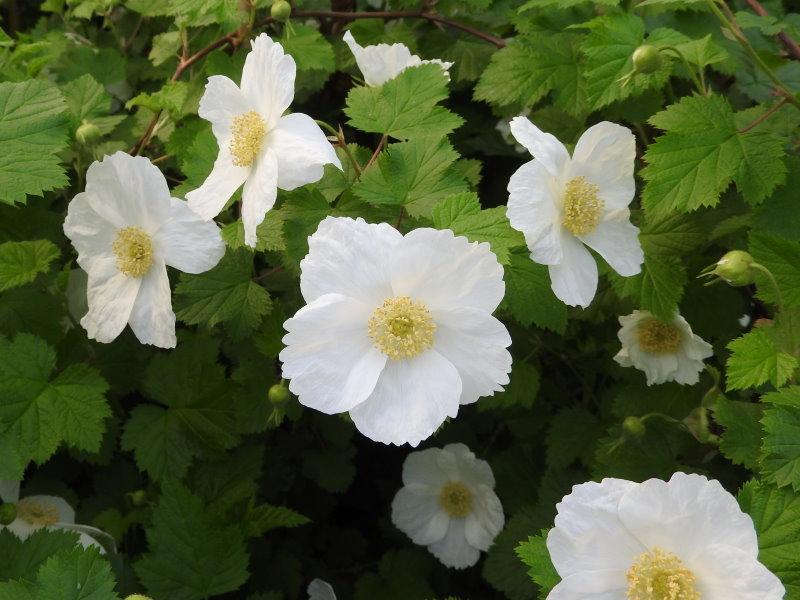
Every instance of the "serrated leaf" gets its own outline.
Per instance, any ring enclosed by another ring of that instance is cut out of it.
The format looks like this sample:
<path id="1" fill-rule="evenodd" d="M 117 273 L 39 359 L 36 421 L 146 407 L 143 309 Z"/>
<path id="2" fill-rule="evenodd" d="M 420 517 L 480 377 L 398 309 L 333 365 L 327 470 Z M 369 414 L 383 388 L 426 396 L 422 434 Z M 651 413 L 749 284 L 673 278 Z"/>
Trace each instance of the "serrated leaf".
<path id="1" fill-rule="evenodd" d="M 776 386 L 782 386 L 788 380 L 798 365 L 797 359 L 789 354 L 779 351 L 773 339 L 764 327 L 759 327 L 734 340 L 727 345 L 732 353 L 727 362 L 727 387 L 732 390 L 759 386 L 765 383 L 769 382 Z"/>
<path id="2" fill-rule="evenodd" d="M 36 600 L 54 599 L 65 600 L 119 600 L 119 596 L 113 592 L 116 584 L 108 561 L 100 555 L 96 548 L 88 548 L 74 547 L 71 551 L 58 553 L 47 561 L 37 572 L 36 583 Z"/>
<path id="3" fill-rule="evenodd" d="M 660 318 L 669 319 L 673 318 L 683 293 L 687 280 L 686 267 L 675 255 L 659 254 L 646 255 L 641 274 L 625 278 L 612 276 L 612 285 L 617 293 L 622 296 L 637 299 L 641 308 L 648 310 Z"/>
<path id="4" fill-rule="evenodd" d="M 35 240 L 37 241 L 7 242 L 0 244 L 0 291 L 20 286 L 32 281 L 40 274 L 48 271 L 53 260 L 61 256 L 58 248 L 51 242 L 47 240 Z"/>
<path id="5" fill-rule="evenodd" d="M 773 406 L 765 411 L 761 421 L 764 431 L 761 460 L 761 471 L 766 481 L 773 482 L 780 487 L 791 486 L 796 492 L 800 491 L 800 407 L 784 406 Z"/>
<path id="6" fill-rule="evenodd" d="M 553 565 L 546 544 L 546 535 L 544 531 L 541 535 L 528 537 L 527 541 L 522 542 L 516 547 L 515 551 L 520 560 L 529 568 L 528 573 L 531 578 L 540 588 L 539 597 L 544 598 L 555 585 L 559 582 L 560 578 Z"/>
<path id="7" fill-rule="evenodd" d="M 335 65 L 333 49 L 329 41 L 316 29 L 307 25 L 296 23 L 290 28 L 284 28 L 280 42 L 285 52 L 293 57 L 296 63 L 298 71 L 307 71 L 312 70 L 330 73 L 335 70 Z"/>
<path id="8" fill-rule="evenodd" d="M 276 506 L 269 504 L 261 504 L 251 509 L 246 517 L 245 530 L 248 537 L 258 537 L 271 530 L 278 528 L 292 528 L 307 524 L 311 521 L 305 516 L 287 507 L 280 506 Z"/>
<path id="9" fill-rule="evenodd" d="M 760 422 L 763 415 L 764 409 L 762 405 L 748 402 L 732 401 L 720 396 L 715 403 L 713 410 L 715 422 L 725 428 L 720 437 L 720 452 L 735 464 L 742 465 L 751 470 L 756 470 L 762 441 L 762 430 Z"/>
<path id="10" fill-rule="evenodd" d="M 585 409 L 578 407 L 571 407 L 560 411 L 552 419 L 546 438 L 546 462 L 549 467 L 556 469 L 563 469 L 568 467 L 579 458 L 591 458 L 597 438 L 603 433 L 597 417 Z"/>
<path id="11" fill-rule="evenodd" d="M 548 271 L 546 266 L 535 263 L 526 256 L 513 254 L 506 269 L 506 294 L 504 302 L 513 317 L 524 326 L 535 324 L 540 327 L 549 329 L 558 333 L 563 333 L 566 327 L 567 315 L 566 306 L 556 298 L 552 291 Z"/>
<path id="12" fill-rule="evenodd" d="M 478 410 L 482 412 L 491 410 L 516 407 L 529 408 L 533 405 L 539 391 L 540 383 L 540 375 L 538 370 L 530 364 L 518 360 L 513 363 L 509 383 L 502 392 L 497 392 L 492 396 L 482 398 L 478 404 Z"/>
<path id="13" fill-rule="evenodd" d="M 111 98 L 103 86 L 90 75 L 86 74 L 65 84 L 62 89 L 66 103 L 71 129 L 76 129 L 84 119 L 91 119 L 105 114 L 110 110 Z"/>
<path id="14" fill-rule="evenodd" d="M 755 261 L 767 268 L 775 279 L 781 289 L 781 298 L 777 295 L 771 279 L 763 273 L 757 271 L 756 276 L 758 296 L 768 302 L 775 304 L 785 303 L 785 307 L 795 307 L 800 306 L 800 242 L 783 239 L 777 236 L 751 232 L 749 250 Z"/>
<path id="15" fill-rule="evenodd" d="M 0 532 L 0 556 L 4 557 L 4 561 L 0 561 L 0 581 L 12 579 L 31 578 L 41 565 L 52 556 L 61 551 L 68 551 L 75 547 L 79 537 L 76 533 L 63 530 L 43 528 L 33 532 L 30 536 L 23 541 L 9 530 L 4 528 Z"/>

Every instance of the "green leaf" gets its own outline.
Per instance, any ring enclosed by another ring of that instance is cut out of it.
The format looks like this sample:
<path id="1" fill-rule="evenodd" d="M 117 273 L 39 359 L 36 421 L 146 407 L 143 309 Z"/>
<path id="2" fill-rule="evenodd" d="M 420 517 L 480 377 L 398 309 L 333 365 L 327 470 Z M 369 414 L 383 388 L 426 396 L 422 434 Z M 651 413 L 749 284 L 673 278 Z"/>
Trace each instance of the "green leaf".
<path id="1" fill-rule="evenodd" d="M 120 600 L 114 591 L 115 583 L 108 561 L 100 555 L 96 548 L 87 548 L 75 547 L 71 551 L 58 553 L 47 561 L 38 571 L 36 581 L 37 590 L 36 595 L 37 600 L 53 599 L 66 600 Z"/>
<path id="2" fill-rule="evenodd" d="M 766 410 L 761 421 L 764 428 L 764 434 L 761 459 L 761 471 L 766 481 L 773 482 L 780 487 L 791 486 L 796 492 L 800 490 L 800 406 L 774 406 Z"/>
<path id="3" fill-rule="evenodd" d="M 734 340 L 727 345 L 732 353 L 727 362 L 727 387 L 732 390 L 759 386 L 767 382 L 779 387 L 787 382 L 798 365 L 797 359 L 786 353 L 778 350 L 772 337 L 764 327 L 759 327 Z"/>
<path id="4" fill-rule="evenodd" d="M 554 103 L 570 115 L 581 116 L 589 111 L 586 83 L 582 71 L 582 62 L 577 50 L 583 37 L 571 33 L 551 34 L 540 34 L 515 39 L 505 48 L 495 53 L 475 88 L 475 100 L 482 100 L 499 107 L 514 106 L 518 108 L 531 107 L 552 91 Z"/>
<path id="5" fill-rule="evenodd" d="M 4 528 L 0 532 L 0 556 L 5 557 L 0 563 L 0 581 L 25 578 L 31 579 L 40 566 L 52 556 L 61 551 L 68 551 L 74 548 L 78 540 L 78 534 L 64 530 L 42 528 L 34 532 L 23 541 L 9 530 Z"/>
<path id="6" fill-rule="evenodd" d="M 107 114 L 111 105 L 111 98 L 103 86 L 90 75 L 86 74 L 65 84 L 62 89 L 66 103 L 70 125 L 73 131 L 79 126 L 84 119 L 90 120 Z"/>
<path id="7" fill-rule="evenodd" d="M 527 541 L 521 542 L 515 549 L 517 556 L 529 568 L 528 573 L 532 579 L 540 588 L 540 598 L 545 598 L 549 591 L 558 584 L 560 578 L 553 565 L 546 544 L 546 531 L 535 537 L 528 537 Z"/>
<path id="8" fill-rule="evenodd" d="M 448 96 L 447 78 L 438 64 L 424 64 L 403 71 L 396 77 L 377 87 L 362 86 L 353 88 L 347 96 L 345 112 L 349 118 L 350 125 L 363 131 L 385 134 L 398 139 L 405 140 L 422 136 L 443 137 L 461 125 L 464 121 L 458 116 L 437 104 Z"/>
<path id="9" fill-rule="evenodd" d="M 242 338 L 258 327 L 262 319 L 270 310 L 272 305 L 267 290 L 252 280 L 253 254 L 245 249 L 227 252 L 218 265 L 209 271 L 195 275 L 182 273 L 178 284 L 175 289 L 175 311 L 178 318 L 189 325 L 200 324 L 211 327 L 223 322 L 234 337 Z"/>
<path id="10" fill-rule="evenodd" d="M 189 95 L 189 84 L 179 81 L 170 81 L 162 87 L 159 91 L 152 93 L 142 92 L 128 101 L 125 106 L 129 109 L 136 106 L 140 106 L 146 108 L 155 113 L 162 111 L 166 111 L 172 117 L 177 118 L 184 115 L 186 111 L 185 108 Z"/>
<path id="11" fill-rule="evenodd" d="M 292 528 L 307 524 L 311 521 L 305 516 L 287 507 L 277 506 L 269 504 L 262 504 L 251 509 L 246 517 L 245 530 L 248 537 L 258 537 L 271 530 L 278 528 Z"/>
<path id="12" fill-rule="evenodd" d="M 280 42 L 284 49 L 285 53 L 291 55 L 295 61 L 298 71 L 305 71 L 314 70 L 329 73 L 335 71 L 335 65 L 333 49 L 329 41 L 316 29 L 310 26 L 298 23 L 293 23 L 292 28 L 284 28 Z"/>
<path id="13" fill-rule="evenodd" d="M 641 307 L 664 319 L 673 319 L 687 282 L 686 267 L 677 257 L 664 254 L 646 255 L 641 274 L 625 278 L 612 275 L 612 284 L 615 290 L 619 295 L 636 299 Z"/>
<path id="14" fill-rule="evenodd" d="M 643 193 L 643 202 L 646 210 L 663 215 L 675 210 L 687 212 L 703 206 L 713 206 L 718 203 L 720 195 L 733 180 L 748 203 L 759 204 L 786 178 L 784 142 L 779 137 L 769 132 L 756 129 L 743 133 L 738 132 L 735 118 L 730 106 L 723 96 L 715 95 L 706 98 L 695 95 L 685 97 L 650 119 L 651 124 L 667 132 L 648 147 L 645 157 L 647 164 L 641 173 L 647 183 Z"/>
<path id="15" fill-rule="evenodd" d="M 237 590 L 248 578 L 248 557 L 242 532 L 237 525 L 227 525 L 215 514 L 208 511 L 199 498 L 182 485 L 168 481 L 163 484 L 161 497 L 153 512 L 151 526 L 146 529 L 149 552 L 140 560 L 134 564 L 135 571 L 152 596 L 173 600 L 199 600 Z"/>
<path id="16" fill-rule="evenodd" d="M 33 281 L 40 274 L 48 271 L 51 263 L 61 255 L 58 249 L 52 242 L 46 240 L 35 240 L 37 241 L 7 242 L 0 244 L 0 291 L 20 286 Z"/>
<path id="17" fill-rule="evenodd" d="M 751 470 L 757 469 L 762 439 L 762 429 L 760 423 L 764 410 L 762 405 L 754 403 L 729 400 L 723 397 L 719 397 L 713 407 L 714 420 L 725 429 L 720 438 L 720 452 L 735 464 L 742 465 Z"/>
<path id="18" fill-rule="evenodd" d="M 430 138 L 416 138 L 408 142 L 391 144 L 372 167 L 365 171 L 360 181 L 351 188 L 357 197 L 371 204 L 403 206 L 412 217 L 431 217 L 433 207 L 441 200 L 450 195 L 466 191 L 466 182 L 451 168 L 459 156 L 446 139 Z"/>
<path id="19" fill-rule="evenodd" d="M 750 243 L 749 250 L 755 261 L 767 268 L 776 280 L 781 290 L 781 295 L 786 308 L 800 306 L 800 242 L 787 240 L 777 236 L 755 233 L 750 234 Z M 756 271 L 756 279 L 759 297 L 768 302 L 775 304 L 780 304 L 781 298 L 779 298 L 770 279 L 765 274 Z"/>
<path id="20" fill-rule="evenodd" d="M 0 155 L 0 201 L 9 204 L 24 203 L 27 195 L 41 195 L 45 192 L 63 187 L 69 182 L 57 153 L 66 147 L 67 138 L 65 113 L 66 105 L 60 92 L 53 85 L 41 80 L 30 80 L 18 83 L 0 82 L 0 141 L 3 151 Z"/>
<path id="21" fill-rule="evenodd" d="M 566 330 L 567 314 L 566 306 L 556 298 L 551 289 L 548 271 L 546 266 L 535 263 L 526 256 L 518 254 L 513 254 L 506 268 L 506 294 L 504 302 L 513 317 L 524 326 L 535 324 L 540 327 L 549 329 L 558 333 L 562 333 Z"/>
<path id="22" fill-rule="evenodd" d="M 450 229 L 457 235 L 463 235 L 471 241 L 482 242 L 488 242 L 502 264 L 508 264 L 510 258 L 509 249 L 526 244 L 522 234 L 511 227 L 506 216 L 506 207 L 498 207 L 482 211 L 477 194 L 470 192 L 450 196 L 436 206 L 432 212 L 433 225 L 439 229 Z"/>
<path id="23" fill-rule="evenodd" d="M 564 469 L 568 467 L 579 458 L 588 464 L 591 460 L 597 439 L 604 431 L 595 415 L 581 407 L 572 407 L 561 410 L 554 416 L 547 432 L 546 441 L 547 448 L 546 457 L 546 462 L 549 467 L 556 469 Z"/>
<path id="24" fill-rule="evenodd" d="M 658 256 L 673 257 L 687 254 L 707 241 L 708 233 L 700 220 L 677 212 L 667 215 L 655 217 L 642 226 L 639 237 L 642 248 L 647 256 Z"/>
<path id="25" fill-rule="evenodd" d="M 105 399 L 108 385 L 96 370 L 83 363 L 74 363 L 52 378 L 56 357 L 54 350 L 40 338 L 26 334 L 20 334 L 11 342 L 0 337 L 0 430 L 4 438 L 10 441 L 21 456 L 41 463 L 48 459 L 62 442 L 81 450 L 94 453 L 99 450 L 105 420 L 111 413 Z"/>
<path id="26" fill-rule="evenodd" d="M 786 600 L 797 600 L 800 596 L 800 497 L 787 488 L 779 489 L 764 482 L 752 481 L 745 484 L 739 493 L 738 499 L 742 509 L 752 517 L 758 534 L 759 552 L 759 561 L 780 578 L 787 590 Z"/>
<path id="27" fill-rule="evenodd" d="M 509 383 L 502 392 L 497 392 L 492 396 L 481 398 L 477 406 L 480 412 L 498 409 L 515 407 L 530 408 L 533 404 L 538 394 L 540 385 L 540 374 L 536 368 L 525 362 L 518 360 L 513 363 Z"/>

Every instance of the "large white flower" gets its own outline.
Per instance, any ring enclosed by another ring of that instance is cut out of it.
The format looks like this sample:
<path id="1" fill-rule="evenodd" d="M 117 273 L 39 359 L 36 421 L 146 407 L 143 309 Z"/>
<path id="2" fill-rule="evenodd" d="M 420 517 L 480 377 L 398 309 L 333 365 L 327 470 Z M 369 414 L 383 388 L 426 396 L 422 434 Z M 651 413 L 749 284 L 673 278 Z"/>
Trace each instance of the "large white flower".
<path id="1" fill-rule="evenodd" d="M 535 158 L 518 169 L 512 176 L 508 185 L 509 196 L 507 214 L 512 227 L 523 232 L 533 261 L 549 266 L 552 288 L 556 296 L 568 305 L 587 307 L 595 295 L 598 279 L 597 264 L 584 244 L 598 252 L 616 272 L 623 276 L 631 276 L 640 272 L 643 254 L 638 238 L 638 229 L 630 223 L 628 206 L 635 194 L 634 176 L 635 138 L 627 128 L 608 122 L 602 122 L 591 127 L 580 138 L 572 155 L 553 135 L 542 132 L 524 116 L 511 119 L 510 126 L 513 135 Z"/>
<path id="2" fill-rule="evenodd" d="M 446 566 L 461 569 L 474 565 L 479 559 L 480 551 L 487 551 L 504 525 L 504 515 L 501 503 L 494 491 L 495 481 L 489 463 L 476 458 L 465 444 L 448 444 L 443 449 L 433 448 L 410 453 L 404 462 L 402 476 L 404 487 L 399 490 L 392 503 L 392 522 L 417 544 L 423 545 Z"/>
<path id="3" fill-rule="evenodd" d="M 300 288 L 307 304 L 285 323 L 284 350 L 280 353 L 284 377 L 291 380 L 289 388 L 303 404 L 329 414 L 348 411 L 358 430 L 371 439 L 385 443 L 416 445 L 431 435 L 449 417 L 456 417 L 459 407 L 501 390 L 508 380 L 512 357 L 506 349 L 512 341 L 504 325 L 491 315 L 504 295 L 503 270 L 487 244 L 472 243 L 448 230 L 419 228 L 404 236 L 387 224 L 368 224 L 362 219 L 327 217 L 309 239 L 309 253 L 301 262 Z"/>
<path id="4" fill-rule="evenodd" d="M 6 526 L 0 525 L 0 530 L 6 528 L 23 541 L 38 529 L 47 528 L 68 530 L 78 533 L 79 538 L 78 543 L 84 547 L 96 546 L 102 553 L 114 549 L 114 542 L 112 537 L 106 533 L 93 527 L 75 524 L 75 511 L 63 498 L 47 495 L 37 495 L 20 498 L 20 484 L 16 481 L 0 481 L 0 503 L 14 504 L 16 509 L 16 519 Z"/>
<path id="5" fill-rule="evenodd" d="M 296 66 L 293 57 L 284 54 L 283 48 L 265 33 L 252 40 L 252 50 L 246 58 L 239 87 L 228 77 L 217 75 L 210 77 L 199 106 L 199 116 L 211 122 L 213 134 L 218 141 L 219 153 L 211 172 L 201 187 L 187 194 L 190 208 L 208 221 L 219 213 L 236 190 L 244 184 L 241 211 L 247 245 L 256 247 L 256 229 L 276 201 L 277 189 L 290 190 L 322 179 L 325 164 L 331 163 L 341 169 L 341 164 L 333 148 L 318 125 L 307 115 L 300 113 L 284 114 L 293 100 Z"/>
<path id="6" fill-rule="evenodd" d="M 308 600 L 336 600 L 336 596 L 333 587 L 324 580 L 318 578 L 311 581 L 307 588 Z"/>
<path id="7" fill-rule="evenodd" d="M 618 317 L 621 328 L 617 335 L 623 347 L 614 358 L 621 366 L 628 367 L 633 366 L 646 374 L 648 385 L 664 383 L 670 381 L 692 385 L 698 382 L 700 373 L 704 368 L 704 360 L 713 354 L 712 346 L 694 333 L 686 320 L 678 314 L 670 321 L 658 319 L 647 310 L 635 310 L 631 315 Z"/>
<path id="8" fill-rule="evenodd" d="M 553 563 L 562 580 L 548 595 L 548 600 L 782 600 L 785 590 L 780 581 L 758 561 L 758 546 L 756 532 L 751 518 L 740 510 L 735 498 L 716 481 L 701 476 L 677 473 L 667 482 L 653 478 L 640 484 L 612 478 L 578 485 L 558 505 L 555 526 L 548 534 L 547 545 Z"/>
<path id="9" fill-rule="evenodd" d="M 63 230 L 78 252 L 78 264 L 88 275 L 87 293 L 88 311 L 80 321 L 90 338 L 105 343 L 113 341 L 129 323 L 140 342 L 166 348 L 176 346 L 175 317 L 171 305 L 171 292 L 166 269 L 168 265 L 188 273 L 200 273 L 213 268 L 224 254 L 224 244 L 216 224 L 204 222 L 181 200 L 172 198 L 163 174 L 144 157 L 132 157 L 122 151 L 90 165 L 86 175 L 86 188 L 70 202 Z"/>
<path id="10" fill-rule="evenodd" d="M 449 80 L 449 68 L 454 64 L 439 59 L 423 60 L 418 56 L 412 54 L 408 47 L 401 43 L 397 43 L 390 45 L 384 43 L 363 47 L 357 43 L 351 32 L 347 31 L 342 38 L 349 47 L 364 78 L 364 82 L 369 86 L 379 86 L 396 77 L 407 68 L 425 64 L 439 64 Z"/>

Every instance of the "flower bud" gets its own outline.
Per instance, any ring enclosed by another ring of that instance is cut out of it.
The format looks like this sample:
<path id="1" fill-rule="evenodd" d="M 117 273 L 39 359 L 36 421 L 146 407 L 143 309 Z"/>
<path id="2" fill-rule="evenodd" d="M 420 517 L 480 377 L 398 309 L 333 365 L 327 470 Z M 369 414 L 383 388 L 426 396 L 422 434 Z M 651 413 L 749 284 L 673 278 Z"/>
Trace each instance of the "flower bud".
<path id="1" fill-rule="evenodd" d="M 639 439 L 643 437 L 646 432 L 646 427 L 644 422 L 641 418 L 634 416 L 628 416 L 623 420 L 622 427 L 624 437 L 628 439 Z"/>
<path id="2" fill-rule="evenodd" d="M 153 600 L 149 597 L 141 594 L 133 594 L 126 597 L 125 600 Z"/>
<path id="3" fill-rule="evenodd" d="M 76 130 L 75 137 L 78 142 L 83 145 L 92 145 L 100 139 L 101 132 L 98 126 L 84 119 L 81 124 Z"/>
<path id="4" fill-rule="evenodd" d="M 731 286 L 742 286 L 754 283 L 754 270 L 752 267 L 754 260 L 750 254 L 741 250 L 734 250 L 727 253 L 717 262 L 713 272 Z"/>
<path id="5" fill-rule="evenodd" d="M 268 398 L 271 403 L 276 406 L 284 404 L 289 398 L 289 391 L 283 383 L 279 383 L 271 386 L 268 392 Z"/>
<path id="6" fill-rule="evenodd" d="M 632 55 L 633 66 L 636 73 L 649 74 L 656 72 L 661 66 L 663 61 L 658 48 L 648 44 L 643 44 L 636 48 Z"/>
<path id="7" fill-rule="evenodd" d="M 0 525 L 5 526 L 9 525 L 16 520 L 17 514 L 16 505 L 12 503 L 6 503 L 1 505 L 0 506 Z"/>
<path id="8" fill-rule="evenodd" d="M 276 0 L 271 7 L 271 15 L 277 22 L 286 22 L 290 17 L 292 9 L 291 5 L 285 0 Z"/>
<path id="9" fill-rule="evenodd" d="M 139 507 L 144 506 L 147 502 L 147 494 L 145 490 L 141 489 L 128 493 L 132 506 Z"/>

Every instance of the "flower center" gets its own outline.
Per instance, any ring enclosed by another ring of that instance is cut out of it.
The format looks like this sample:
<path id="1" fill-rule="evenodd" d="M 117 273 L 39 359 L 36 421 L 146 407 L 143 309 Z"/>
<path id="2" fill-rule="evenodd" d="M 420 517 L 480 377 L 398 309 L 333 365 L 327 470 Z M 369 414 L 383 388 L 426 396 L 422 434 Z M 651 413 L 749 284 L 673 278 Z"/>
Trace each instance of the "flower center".
<path id="1" fill-rule="evenodd" d="M 249 112 L 235 116 L 232 122 L 232 138 L 230 144 L 230 150 L 233 164 L 237 166 L 251 166 L 255 160 L 262 145 L 266 132 L 266 124 L 260 115 L 254 111 Z"/>
<path id="2" fill-rule="evenodd" d="M 153 263 L 153 248 L 150 236 L 138 227 L 126 227 L 118 230 L 116 238 L 112 245 L 112 249 L 117 259 L 117 266 L 120 272 L 131 277 L 142 277 L 147 273 Z"/>
<path id="3" fill-rule="evenodd" d="M 58 510 L 53 506 L 43 504 L 27 498 L 23 498 L 17 504 L 17 517 L 25 521 L 31 525 L 39 527 L 52 525 L 58 522 Z"/>
<path id="4" fill-rule="evenodd" d="M 676 555 L 665 551 L 659 548 L 654 548 L 639 556 L 626 574 L 628 585 L 626 596 L 628 600 L 700 600 L 701 597 L 696 587 L 696 577 L 683 563 Z"/>
<path id="5" fill-rule="evenodd" d="M 653 354 L 669 354 L 674 353 L 680 348 L 682 341 L 682 332 L 678 327 L 670 323 L 654 318 L 650 318 L 642 321 L 638 324 L 636 333 L 639 346 L 646 352 Z"/>
<path id="6" fill-rule="evenodd" d="M 466 485 L 460 482 L 448 482 L 442 489 L 439 496 L 439 503 L 442 508 L 450 517 L 457 518 L 465 518 L 472 512 L 473 502 L 473 497 L 472 493 Z"/>
<path id="7" fill-rule="evenodd" d="M 368 332 L 376 347 L 390 358 L 394 359 L 411 358 L 420 354 L 432 346 L 436 326 L 427 307 L 423 303 L 414 301 L 408 297 L 402 296 L 388 299 L 372 313 L 368 323 Z"/>
<path id="8" fill-rule="evenodd" d="M 600 221 L 604 204 L 598 196 L 598 186 L 588 182 L 582 175 L 569 180 L 565 187 L 563 202 L 563 212 L 562 223 L 565 228 L 575 235 L 584 235 L 593 232 Z"/>

